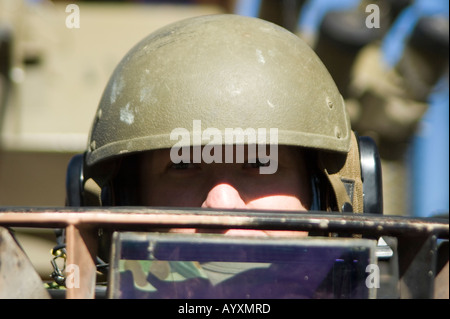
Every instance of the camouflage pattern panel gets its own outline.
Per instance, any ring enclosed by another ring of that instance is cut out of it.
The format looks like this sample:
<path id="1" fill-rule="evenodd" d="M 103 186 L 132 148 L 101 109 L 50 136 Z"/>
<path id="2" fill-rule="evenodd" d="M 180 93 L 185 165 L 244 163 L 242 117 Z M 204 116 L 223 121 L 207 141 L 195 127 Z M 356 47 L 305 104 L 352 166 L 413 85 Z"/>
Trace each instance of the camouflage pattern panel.
<path id="1" fill-rule="evenodd" d="M 187 298 L 192 297 L 191 291 L 208 285 L 208 278 L 202 269 L 198 262 L 177 262 L 154 260 L 119 260 L 119 272 L 121 288 L 120 293 L 120 297 L 125 296 L 128 298 Z"/>
<path id="2" fill-rule="evenodd" d="M 320 239 L 242 238 L 218 235 L 203 234 L 119 233 L 114 233 L 113 250 L 110 272 L 109 298 L 136 299 L 140 298 L 173 299 L 236 299 L 297 298 L 301 299 L 322 298 L 371 298 L 375 296 L 373 287 L 368 287 L 366 283 L 367 275 L 366 270 L 368 265 L 376 265 L 374 241 L 363 239 Z"/>

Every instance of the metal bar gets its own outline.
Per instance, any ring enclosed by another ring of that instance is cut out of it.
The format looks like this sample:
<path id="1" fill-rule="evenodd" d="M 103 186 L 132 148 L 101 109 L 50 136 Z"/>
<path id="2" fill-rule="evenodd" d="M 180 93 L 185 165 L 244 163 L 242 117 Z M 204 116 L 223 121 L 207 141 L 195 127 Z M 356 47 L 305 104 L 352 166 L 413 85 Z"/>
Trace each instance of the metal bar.
<path id="1" fill-rule="evenodd" d="M 327 232 L 347 232 L 378 236 L 387 235 L 394 236 L 398 235 L 419 236 L 432 234 L 440 238 L 449 238 L 449 220 L 428 218 L 410 218 L 399 216 L 385 216 L 361 214 L 326 214 L 318 212 L 290 212 L 222 211 L 136 208 L 75 209 L 66 207 L 59 209 L 8 210 L 0 209 L 0 224 L 6 226 L 41 227 L 65 227 L 69 225 L 89 225 L 97 227 L 108 227 L 116 229 L 139 229 L 150 226 L 168 228 L 178 227 L 185 228 L 214 228 L 218 229 L 243 228 L 286 230 L 320 231 Z"/>
<path id="2" fill-rule="evenodd" d="M 96 271 L 95 258 L 97 251 L 97 246 L 94 229 L 84 226 L 69 225 L 66 229 L 66 238 L 67 242 L 66 247 L 67 252 L 66 275 L 67 299 L 91 299 L 95 297 Z"/>

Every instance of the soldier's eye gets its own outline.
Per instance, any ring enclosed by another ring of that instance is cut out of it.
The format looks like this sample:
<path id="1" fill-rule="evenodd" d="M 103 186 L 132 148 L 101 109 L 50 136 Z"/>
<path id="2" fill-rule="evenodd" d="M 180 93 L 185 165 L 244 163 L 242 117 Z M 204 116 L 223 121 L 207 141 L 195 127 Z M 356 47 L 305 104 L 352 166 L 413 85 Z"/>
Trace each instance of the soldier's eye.
<path id="1" fill-rule="evenodd" d="M 255 160 L 250 161 L 246 163 L 245 163 L 244 167 L 247 168 L 251 168 L 256 169 L 262 167 L 266 167 L 270 166 L 270 161 L 269 159 L 261 160 L 258 158 Z"/>
<path id="2" fill-rule="evenodd" d="M 180 163 L 173 163 L 170 167 L 170 168 L 178 170 L 184 170 L 192 168 L 195 168 L 195 165 L 193 163 L 185 162 L 181 161 Z"/>

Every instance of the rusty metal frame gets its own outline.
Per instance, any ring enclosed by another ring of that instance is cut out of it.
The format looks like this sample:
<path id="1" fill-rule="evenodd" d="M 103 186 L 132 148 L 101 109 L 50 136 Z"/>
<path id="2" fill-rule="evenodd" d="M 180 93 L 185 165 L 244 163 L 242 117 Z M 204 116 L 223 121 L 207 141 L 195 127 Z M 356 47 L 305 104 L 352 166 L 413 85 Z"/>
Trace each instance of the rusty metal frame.
<path id="1" fill-rule="evenodd" d="M 67 298 L 95 298 L 96 273 L 95 258 L 97 251 L 97 234 L 99 229 L 132 230 L 171 228 L 199 228 L 218 229 L 241 228 L 283 230 L 301 230 L 313 232 L 328 232 L 360 234 L 364 236 L 395 236 L 401 238 L 405 245 L 410 245 L 411 240 L 418 240 L 422 243 L 426 237 L 449 239 L 449 226 L 448 219 L 418 218 L 411 218 L 399 216 L 390 216 L 312 212 L 305 213 L 280 211 L 242 211 L 228 210 L 176 209 L 172 208 L 162 209 L 116 207 L 112 208 L 24 208 L 16 207 L 12 208 L 0 208 L 0 226 L 17 227 L 66 228 L 67 264 L 78 264 L 80 273 L 80 287 L 67 288 Z M 402 272 L 409 275 L 408 268 L 414 264 L 411 260 L 400 265 Z M 415 249 L 410 255 L 418 254 Z"/>

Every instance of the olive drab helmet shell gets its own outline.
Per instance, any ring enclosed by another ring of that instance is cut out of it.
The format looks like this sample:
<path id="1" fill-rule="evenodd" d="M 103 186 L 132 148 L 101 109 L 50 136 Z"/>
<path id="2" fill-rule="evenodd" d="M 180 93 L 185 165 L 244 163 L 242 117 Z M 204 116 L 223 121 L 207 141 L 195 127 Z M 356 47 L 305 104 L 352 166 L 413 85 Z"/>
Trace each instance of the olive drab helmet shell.
<path id="1" fill-rule="evenodd" d="M 297 36 L 274 24 L 260 19 L 233 15 L 212 15 L 187 19 L 164 27 L 151 34 L 140 42 L 126 54 L 113 73 L 102 96 L 90 135 L 85 159 L 86 177 L 84 184 L 84 193 L 96 199 L 100 198 L 110 170 L 105 163 L 124 154 L 182 146 L 196 146 L 208 144 L 209 140 L 193 140 L 194 121 L 200 124 L 202 129 L 211 128 L 218 130 L 225 136 L 225 129 L 266 129 L 266 141 L 270 142 L 271 128 L 278 129 L 277 144 L 310 148 L 321 151 L 317 165 L 327 177 L 340 210 L 344 210 L 344 204 L 351 203 L 357 212 L 362 211 L 362 197 L 359 161 L 357 157 L 358 150 L 342 97 L 329 73 L 312 49 Z M 171 132 L 180 128 L 189 131 L 191 139 L 183 145 L 177 140 L 171 139 Z"/>
<path id="2" fill-rule="evenodd" d="M 193 120 L 200 120 L 202 129 L 212 127 L 222 131 L 226 128 L 265 128 L 268 134 L 270 128 L 278 128 L 278 144 L 283 145 L 293 145 L 342 152 L 349 152 L 351 131 L 343 100 L 327 70 L 313 51 L 298 37 L 286 30 L 273 24 L 259 19 L 232 15 L 214 15 L 193 18 L 174 23 L 151 34 L 131 49 L 116 68 L 102 96 L 95 121 L 90 135 L 86 163 L 91 165 L 114 156 L 126 153 L 172 147 L 178 141 L 170 140 L 170 132 L 176 128 L 185 128 L 192 134 Z"/>

